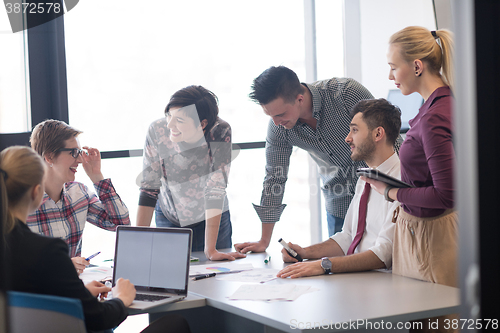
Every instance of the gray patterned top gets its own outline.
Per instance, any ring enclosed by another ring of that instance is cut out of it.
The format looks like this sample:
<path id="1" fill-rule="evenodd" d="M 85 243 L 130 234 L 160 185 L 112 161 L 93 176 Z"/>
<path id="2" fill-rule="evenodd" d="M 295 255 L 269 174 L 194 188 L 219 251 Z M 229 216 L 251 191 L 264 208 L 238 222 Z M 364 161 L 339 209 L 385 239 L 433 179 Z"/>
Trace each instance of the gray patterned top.
<path id="1" fill-rule="evenodd" d="M 185 226 L 200 222 L 205 220 L 205 210 L 212 208 L 222 209 L 223 213 L 229 209 L 226 197 L 226 189 L 231 159 L 231 129 L 228 123 L 219 118 L 208 134 L 195 144 L 175 143 L 170 140 L 166 119 L 162 118 L 152 123 L 149 128 L 144 149 L 143 172 L 139 180 L 141 195 L 139 205 L 154 207 L 158 199 L 163 214 L 173 223 Z"/>

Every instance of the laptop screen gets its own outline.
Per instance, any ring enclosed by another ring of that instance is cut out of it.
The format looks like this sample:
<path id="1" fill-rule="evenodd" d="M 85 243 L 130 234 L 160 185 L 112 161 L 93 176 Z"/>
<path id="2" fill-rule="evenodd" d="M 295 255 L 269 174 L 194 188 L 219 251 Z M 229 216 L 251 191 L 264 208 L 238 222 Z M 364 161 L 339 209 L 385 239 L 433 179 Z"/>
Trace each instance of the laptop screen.
<path id="1" fill-rule="evenodd" d="M 119 226 L 117 230 L 113 279 L 114 284 L 120 277 L 130 280 L 135 286 L 137 290 L 165 291 L 171 293 L 187 293 L 191 243 L 191 230 L 174 228 L 151 228 L 124 226 Z"/>
<path id="2" fill-rule="evenodd" d="M 418 114 L 419 110 L 423 103 L 423 98 L 416 92 L 406 96 L 402 94 L 399 89 L 389 90 L 387 100 L 400 108 L 402 114 L 401 117 L 402 124 L 401 125 L 401 132 L 406 132 L 409 128 L 409 121 L 415 117 Z"/>

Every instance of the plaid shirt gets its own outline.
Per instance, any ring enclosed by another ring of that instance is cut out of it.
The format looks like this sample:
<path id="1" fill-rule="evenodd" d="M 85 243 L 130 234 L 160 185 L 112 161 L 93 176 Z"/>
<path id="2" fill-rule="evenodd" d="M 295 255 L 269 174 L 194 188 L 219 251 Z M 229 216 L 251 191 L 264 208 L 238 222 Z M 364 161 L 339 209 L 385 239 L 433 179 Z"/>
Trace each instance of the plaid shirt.
<path id="1" fill-rule="evenodd" d="M 337 217 L 344 218 L 354 193 L 357 181 L 356 168 L 367 166 L 363 161 L 352 161 L 350 148 L 345 139 L 349 132 L 349 125 L 351 120 L 350 111 L 359 100 L 373 99 L 372 94 L 363 86 L 355 80 L 348 78 L 335 78 L 321 81 L 310 84 L 303 84 L 311 91 L 313 107 L 313 116 L 317 121 L 316 131 L 308 125 L 298 121 L 292 129 L 286 129 L 280 126 L 276 126 L 270 119 L 266 141 L 266 173 L 260 206 L 253 205 L 262 223 L 273 223 L 278 221 L 286 205 L 282 203 L 292 148 L 296 146 L 306 150 L 317 164 L 319 169 L 319 175 L 323 182 L 322 191 L 324 195 L 327 212 Z M 399 136 L 396 146 L 397 151 L 403 139 Z"/>
<path id="2" fill-rule="evenodd" d="M 56 204 L 45 192 L 42 202 L 42 204 L 36 212 L 28 217 L 27 222 L 28 227 L 34 232 L 48 236 L 61 238 L 68 244 L 70 257 L 80 256 L 82 244 L 81 239 L 86 220 L 101 228 L 114 231 L 118 225 L 130 225 L 129 213 L 127 208 L 116 192 L 112 184 L 110 179 L 105 179 L 94 185 L 99 198 L 93 193 L 89 193 L 88 188 L 80 182 L 69 182 L 65 184 L 62 193 L 61 198 Z"/>

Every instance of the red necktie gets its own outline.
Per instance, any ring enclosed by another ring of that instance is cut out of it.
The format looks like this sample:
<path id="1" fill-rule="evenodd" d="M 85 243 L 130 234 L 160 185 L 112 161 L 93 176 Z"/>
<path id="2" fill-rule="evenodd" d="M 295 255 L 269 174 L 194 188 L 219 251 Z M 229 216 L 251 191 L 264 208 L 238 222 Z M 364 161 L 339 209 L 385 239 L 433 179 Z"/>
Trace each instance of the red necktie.
<path id="1" fill-rule="evenodd" d="M 358 225 L 356 234 L 353 241 L 348 250 L 347 255 L 353 254 L 354 250 L 358 245 L 364 233 L 366 224 L 366 215 L 368 198 L 370 193 L 371 188 L 369 183 L 365 183 L 364 190 L 360 199 L 359 210 Z"/>

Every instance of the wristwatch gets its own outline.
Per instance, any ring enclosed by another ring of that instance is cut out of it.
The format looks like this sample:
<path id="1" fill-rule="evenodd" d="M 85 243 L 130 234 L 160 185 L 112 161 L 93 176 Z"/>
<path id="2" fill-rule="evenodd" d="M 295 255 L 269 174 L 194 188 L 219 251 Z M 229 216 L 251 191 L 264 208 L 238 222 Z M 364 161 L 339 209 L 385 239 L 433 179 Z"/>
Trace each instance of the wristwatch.
<path id="1" fill-rule="evenodd" d="M 387 201 L 392 202 L 394 202 L 394 200 L 389 197 L 389 191 L 394 187 L 388 186 L 385 189 L 384 193 L 384 197 Z"/>
<path id="2" fill-rule="evenodd" d="M 323 257 L 321 260 L 321 266 L 324 270 L 325 275 L 326 274 L 330 274 L 331 272 L 332 264 L 329 258 L 327 257 Z"/>

